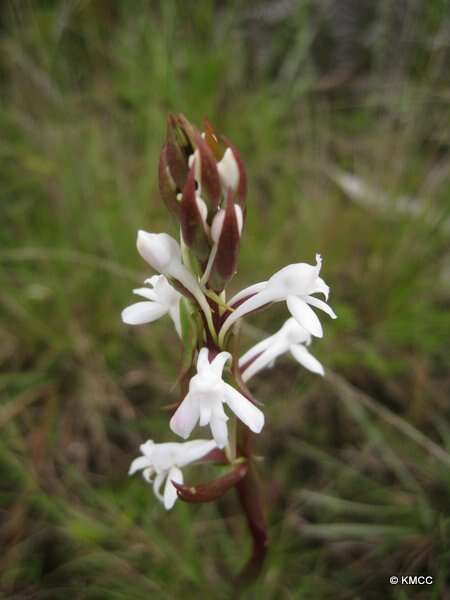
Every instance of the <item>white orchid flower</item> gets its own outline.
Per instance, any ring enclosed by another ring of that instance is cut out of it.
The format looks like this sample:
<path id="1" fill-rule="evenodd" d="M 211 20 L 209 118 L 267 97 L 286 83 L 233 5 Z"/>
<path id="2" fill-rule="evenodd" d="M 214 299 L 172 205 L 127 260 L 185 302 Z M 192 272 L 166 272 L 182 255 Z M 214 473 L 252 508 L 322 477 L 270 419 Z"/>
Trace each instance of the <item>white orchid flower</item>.
<path id="1" fill-rule="evenodd" d="M 277 272 L 266 282 L 261 282 L 243 290 L 228 302 L 231 306 L 238 301 L 250 296 L 237 307 L 224 322 L 220 331 L 219 342 L 223 342 L 225 335 L 232 325 L 241 317 L 260 308 L 265 305 L 275 302 L 286 301 L 288 309 L 298 323 L 314 336 L 323 337 L 322 325 L 310 305 L 325 312 L 333 319 L 337 318 L 331 307 L 323 301 L 313 296 L 313 294 L 322 293 L 327 301 L 329 293 L 329 287 L 319 275 L 322 263 L 321 255 L 316 254 L 316 265 L 311 265 L 304 263 L 298 263 L 289 265 Z"/>
<path id="2" fill-rule="evenodd" d="M 254 346 L 240 358 L 239 363 L 242 373 L 242 379 L 246 382 L 258 372 L 267 367 L 272 367 L 276 359 L 281 355 L 289 351 L 297 362 L 298 362 L 307 369 L 317 374 L 324 375 L 324 369 L 320 362 L 305 347 L 311 343 L 311 335 L 305 328 L 298 324 L 294 318 L 290 318 L 284 324 L 275 334 L 263 340 Z"/>
<path id="3" fill-rule="evenodd" d="M 153 322 L 168 313 L 174 324 L 177 332 L 181 338 L 181 325 L 179 307 L 181 296 L 169 283 L 164 275 L 156 275 L 144 281 L 153 287 L 144 287 L 132 290 L 135 294 L 147 299 L 133 304 L 123 310 L 121 316 L 124 323 L 131 325 L 138 325 Z"/>
<path id="4" fill-rule="evenodd" d="M 142 258 L 158 271 L 169 279 L 175 279 L 180 283 L 192 294 L 199 304 L 206 316 L 210 319 L 211 311 L 207 301 L 201 289 L 197 280 L 185 266 L 182 261 L 182 255 L 180 246 L 176 240 L 166 233 L 154 234 L 139 230 L 137 238 L 137 248 Z"/>
<path id="5" fill-rule="evenodd" d="M 153 483 L 153 489 L 156 496 L 164 505 L 167 511 L 172 508 L 177 498 L 176 489 L 172 482 L 183 484 L 183 475 L 181 469 L 185 466 L 202 458 L 217 446 L 215 440 L 194 440 L 183 443 L 163 443 L 157 444 L 151 440 L 149 440 L 140 446 L 141 456 L 133 460 L 129 469 L 129 476 L 142 469 L 143 478 L 149 483 Z M 160 489 L 165 481 L 164 491 L 162 495 Z"/>
<path id="6" fill-rule="evenodd" d="M 191 378 L 188 393 L 172 417 L 170 425 L 173 432 L 186 439 L 199 421 L 201 426 L 210 425 L 212 434 L 219 448 L 223 448 L 228 443 L 227 418 L 222 405 L 226 403 L 239 419 L 248 426 L 251 431 L 258 433 L 262 430 L 264 423 L 264 413 L 232 386 L 223 381 L 222 376 L 223 368 L 231 356 L 228 352 L 222 352 L 217 355 L 212 362 L 208 362 L 208 348 L 202 348 L 199 353 L 197 364 L 197 374 Z"/>

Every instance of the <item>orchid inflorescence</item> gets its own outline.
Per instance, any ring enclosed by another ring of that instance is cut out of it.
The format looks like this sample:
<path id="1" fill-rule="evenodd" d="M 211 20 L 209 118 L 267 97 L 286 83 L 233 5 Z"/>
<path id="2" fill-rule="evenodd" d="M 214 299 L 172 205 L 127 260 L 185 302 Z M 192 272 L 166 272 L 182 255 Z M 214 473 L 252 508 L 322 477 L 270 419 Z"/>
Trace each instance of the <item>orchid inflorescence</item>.
<path id="1" fill-rule="evenodd" d="M 235 486 L 254 540 L 254 551 L 249 567 L 254 569 L 262 563 L 267 543 L 264 518 L 252 452 L 252 434 L 259 434 L 264 426 L 264 414 L 247 388 L 248 381 L 261 370 L 272 366 L 280 355 L 289 352 L 296 361 L 314 373 L 324 375 L 323 366 L 308 350 L 312 337 L 323 337 L 323 328 L 313 307 L 337 318 L 328 303 L 329 288 L 320 276 L 322 259 L 317 253 L 315 264 L 297 263 L 282 268 L 265 281 L 250 286 L 228 299 L 226 287 L 236 272 L 242 232 L 246 217 L 246 175 L 239 152 L 227 139 L 217 134 L 207 120 L 202 134 L 183 115 L 169 115 L 167 139 L 161 151 L 159 167 L 159 184 L 161 196 L 180 228 L 179 242 L 166 233 L 137 232 L 137 249 L 144 260 L 159 274 L 145 280 L 145 286 L 133 291 L 143 299 L 122 311 L 122 320 L 129 325 L 145 324 L 169 315 L 184 346 L 185 355 L 179 379 L 181 390 L 179 403 L 170 420 L 170 429 L 184 440 L 188 440 L 196 426 L 209 427 L 212 438 L 180 442 L 156 443 L 151 440 L 140 446 L 141 455 L 131 463 L 130 475 L 141 469 L 145 481 L 153 484 L 154 493 L 169 511 L 178 498 L 193 503 L 213 501 Z M 239 357 L 239 324 L 242 318 L 278 302 L 285 302 L 291 315 L 278 332 L 260 342 Z M 206 461 L 228 466 L 227 473 L 212 481 L 195 486 L 184 484 L 181 469 L 189 464 Z M 315 294 L 322 294 L 325 300 L 318 299 Z"/>

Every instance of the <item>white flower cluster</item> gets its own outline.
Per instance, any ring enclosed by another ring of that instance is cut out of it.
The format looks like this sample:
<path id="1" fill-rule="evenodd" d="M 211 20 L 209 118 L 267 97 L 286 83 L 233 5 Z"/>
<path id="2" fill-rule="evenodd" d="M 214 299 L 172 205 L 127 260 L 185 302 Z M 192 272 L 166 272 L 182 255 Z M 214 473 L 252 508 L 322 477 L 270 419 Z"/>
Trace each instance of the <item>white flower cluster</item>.
<path id="1" fill-rule="evenodd" d="M 322 261 L 320 256 L 316 254 L 316 265 L 302 263 L 292 264 L 275 273 L 269 280 L 251 286 L 243 290 L 226 302 L 222 292 L 221 301 L 230 309 L 216 332 L 212 324 L 211 309 L 202 278 L 193 274 L 185 264 L 181 247 L 175 239 L 165 233 L 155 234 L 138 231 L 137 248 L 140 254 L 159 274 L 145 281 L 148 286 L 133 291 L 145 299 L 130 306 L 121 313 L 124 323 L 135 325 L 152 322 L 168 314 L 174 323 L 177 333 L 181 338 L 180 307 L 182 292 L 198 305 L 216 340 L 215 348 L 208 347 L 206 336 L 197 356 L 197 372 L 190 380 L 188 392 L 171 418 L 170 429 L 184 440 L 188 438 L 197 424 L 210 427 L 213 440 L 196 440 L 183 443 L 165 443 L 159 444 L 149 441 L 141 446 L 142 456 L 134 460 L 130 468 L 130 475 L 141 469 L 147 482 L 153 481 L 154 492 L 168 510 L 172 507 L 176 499 L 176 490 L 172 483 L 183 483 L 181 468 L 204 457 L 215 448 L 226 448 L 229 440 L 227 422 L 229 417 L 225 411 L 226 407 L 254 433 L 260 433 L 264 425 L 264 413 L 242 393 L 223 379 L 223 370 L 233 357 L 226 349 L 227 333 L 238 320 L 254 311 L 273 303 L 285 301 L 291 315 L 278 332 L 255 345 L 239 359 L 240 374 L 244 383 L 267 366 L 271 367 L 280 355 L 289 352 L 297 362 L 314 373 L 325 374 L 322 365 L 308 350 L 312 337 L 323 337 L 322 325 L 312 307 L 321 310 L 336 319 L 335 313 L 327 303 L 329 288 L 320 276 Z M 222 182 L 229 180 L 236 187 L 237 167 L 228 153 L 219 167 Z M 323 294 L 325 301 L 318 299 L 314 294 Z M 165 480 L 164 494 L 159 492 Z"/>

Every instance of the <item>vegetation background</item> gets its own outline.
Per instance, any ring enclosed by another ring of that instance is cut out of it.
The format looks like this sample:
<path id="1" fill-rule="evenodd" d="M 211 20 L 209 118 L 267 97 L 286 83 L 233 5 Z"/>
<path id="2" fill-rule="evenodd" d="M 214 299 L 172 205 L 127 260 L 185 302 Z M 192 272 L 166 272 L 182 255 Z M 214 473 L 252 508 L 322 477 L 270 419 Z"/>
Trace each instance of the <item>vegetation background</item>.
<path id="1" fill-rule="evenodd" d="M 234 598 L 230 574 L 237 572 L 249 553 L 247 534 L 231 492 L 217 505 L 192 506 L 180 503 L 167 515 L 140 478 L 129 479 L 125 473 L 142 440 L 167 438 L 167 412 L 162 408 L 176 399 L 175 381 L 181 348 L 168 321 L 133 329 L 120 323 L 120 310 L 132 301 L 131 289 L 150 273 L 135 251 L 136 230 L 175 231 L 157 192 L 157 162 L 168 111 L 181 111 L 200 125 L 205 115 L 241 149 L 249 175 L 248 217 L 235 289 L 262 279 L 289 262 L 312 261 L 317 250 L 324 255 L 323 275 L 332 288 L 331 302 L 340 319 L 325 322 L 325 337 L 311 348 L 329 370 L 324 380 L 304 371 L 287 358 L 252 383 L 255 394 L 264 401 L 268 424 L 258 442 L 269 507 L 271 547 L 263 577 L 242 595 L 248 599 L 450 598 L 450 377 L 448 359 L 450 329 L 449 194 L 450 9 L 446 0 L 277 0 L 260 2 L 81 0 L 6 0 L 0 7 L 0 176 L 0 395 L 0 591 L 7 600 Z M 252 318 L 246 333 L 246 345 L 278 327 L 287 316 L 282 306 Z M 389 575 L 432 575 L 431 586 L 390 586 Z"/>

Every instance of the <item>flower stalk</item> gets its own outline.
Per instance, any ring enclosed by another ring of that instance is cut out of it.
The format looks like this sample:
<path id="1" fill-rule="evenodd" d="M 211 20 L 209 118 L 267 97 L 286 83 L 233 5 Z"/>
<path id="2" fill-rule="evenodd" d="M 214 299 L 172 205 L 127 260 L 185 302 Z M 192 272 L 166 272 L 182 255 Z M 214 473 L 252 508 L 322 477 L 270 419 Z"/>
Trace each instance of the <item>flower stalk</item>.
<path id="1" fill-rule="evenodd" d="M 252 554 L 237 578 L 238 585 L 244 585 L 249 583 L 258 577 L 263 568 L 268 546 L 268 542 L 266 521 L 262 498 L 260 482 L 257 474 L 255 465 L 253 460 L 250 461 L 245 477 L 237 483 L 236 487 L 237 495 L 245 517 L 252 539 Z"/>
<path id="2" fill-rule="evenodd" d="M 328 303 L 329 288 L 320 276 L 322 258 L 316 254 L 316 264 L 296 263 L 280 269 L 266 281 L 251 285 L 227 300 L 228 287 L 237 269 L 247 209 L 246 204 L 247 181 L 242 158 L 234 145 L 221 135 L 206 120 L 203 134 L 182 115 L 169 115 L 166 141 L 162 147 L 158 170 L 160 194 L 168 210 L 177 223 L 179 241 L 166 233 L 138 232 L 137 248 L 140 255 L 157 274 L 145 280 L 146 285 L 133 291 L 143 299 L 123 310 L 121 319 L 129 325 L 144 325 L 168 314 L 184 347 L 184 357 L 179 377 L 180 396 L 169 422 L 170 431 L 184 441 L 157 443 L 150 440 L 140 447 L 141 455 L 131 463 L 130 475 L 140 471 L 166 509 L 171 511 L 177 499 L 194 504 L 215 501 L 234 487 L 253 542 L 252 555 L 236 581 L 243 584 L 258 576 L 263 566 L 268 544 L 265 510 L 253 450 L 255 438 L 264 430 L 265 414 L 247 386 L 251 378 L 273 365 L 286 352 L 310 372 L 323 375 L 323 365 L 308 351 L 313 337 L 323 337 L 322 325 L 312 307 L 337 318 Z M 240 355 L 239 325 L 244 317 L 284 301 L 291 316 L 277 332 Z M 205 462 L 226 468 L 226 472 L 211 480 L 195 485 L 185 484 L 183 470 Z M 190 439 L 196 428 L 202 428 L 202 439 Z M 318 298 L 314 294 L 323 294 L 325 301 Z"/>

